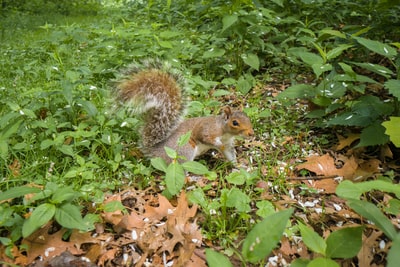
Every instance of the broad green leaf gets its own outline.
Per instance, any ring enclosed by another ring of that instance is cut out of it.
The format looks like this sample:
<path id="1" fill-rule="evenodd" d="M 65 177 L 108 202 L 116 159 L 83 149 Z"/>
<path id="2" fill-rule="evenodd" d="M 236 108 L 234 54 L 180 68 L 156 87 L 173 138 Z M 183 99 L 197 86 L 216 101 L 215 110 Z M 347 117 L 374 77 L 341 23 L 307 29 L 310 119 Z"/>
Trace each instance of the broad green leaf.
<path id="1" fill-rule="evenodd" d="M 388 44 L 383 43 L 379 41 L 372 40 L 360 37 L 353 37 L 356 41 L 368 49 L 376 53 L 389 58 L 392 58 L 397 55 L 397 53 L 396 49 L 392 47 Z"/>
<path id="2" fill-rule="evenodd" d="M 343 258 L 345 259 L 355 257 L 358 253 L 361 248 L 362 244 L 362 235 L 363 227 L 348 227 L 332 232 L 326 240 L 327 247 L 326 248 L 326 256 L 329 258 Z"/>
<path id="3" fill-rule="evenodd" d="M 340 197 L 346 199 L 359 199 L 361 195 L 368 191 L 377 190 L 390 193 L 394 193 L 400 199 L 400 185 L 389 182 L 388 181 L 380 180 L 367 181 L 358 183 L 354 183 L 350 181 L 346 180 L 339 184 L 336 190 L 336 194 Z"/>
<path id="4" fill-rule="evenodd" d="M 285 229 L 289 219 L 293 212 L 293 209 L 288 209 L 273 214 L 266 217 L 259 223 L 257 223 L 249 233 L 245 239 L 243 243 L 242 254 L 245 259 L 250 262 L 254 263 L 265 258 L 278 244 Z"/>
<path id="5" fill-rule="evenodd" d="M 126 212 L 126 209 L 120 201 L 114 200 L 116 201 L 111 201 L 106 203 L 104 206 L 104 211 L 107 212 L 123 211 Z"/>
<path id="6" fill-rule="evenodd" d="M 395 146 L 400 148 L 400 117 L 390 117 L 390 120 L 388 121 L 383 122 L 382 125 L 386 128 L 385 133 L 386 134 L 389 136 L 390 140 Z"/>
<path id="7" fill-rule="evenodd" d="M 303 259 L 299 258 L 294 260 L 290 263 L 290 267 L 307 267 L 307 266 L 310 262 L 311 261 L 307 259 Z"/>
<path id="8" fill-rule="evenodd" d="M 322 64 L 316 63 L 318 64 L 313 64 L 312 67 L 313 70 L 316 75 L 317 79 L 322 73 L 332 70 L 332 65 L 328 63 L 329 64 Z"/>
<path id="9" fill-rule="evenodd" d="M 340 32 L 340 31 L 329 29 L 323 29 L 318 33 L 320 33 L 319 35 L 325 34 L 330 35 L 336 37 L 343 38 L 341 39 L 346 39 L 346 37 L 345 33 Z"/>
<path id="10" fill-rule="evenodd" d="M 399 266 L 400 258 L 400 252 L 399 254 L 400 248 L 400 234 L 397 234 L 396 238 L 394 239 L 391 247 L 388 253 L 387 258 L 387 263 L 386 267 L 397 267 Z"/>
<path id="11" fill-rule="evenodd" d="M 389 93 L 396 97 L 400 100 L 400 80 L 396 80 L 393 79 L 386 81 L 384 85 L 387 90 L 388 88 Z"/>
<path id="12" fill-rule="evenodd" d="M 304 62 L 308 65 L 311 66 L 315 64 L 318 64 L 323 65 L 324 63 L 324 61 L 322 57 L 314 53 L 306 52 L 298 52 L 297 54 L 301 59 Z"/>
<path id="13" fill-rule="evenodd" d="M 298 224 L 300 231 L 302 239 L 306 246 L 313 251 L 322 255 L 325 255 L 327 246 L 325 240 L 320 236 L 314 230 L 303 224 L 299 222 Z"/>
<path id="14" fill-rule="evenodd" d="M 386 78 L 390 78 L 393 73 L 391 70 L 383 66 L 376 64 L 368 63 L 364 63 L 352 62 L 352 64 L 368 70 L 383 76 Z"/>
<path id="15" fill-rule="evenodd" d="M 342 62 L 340 62 L 338 63 L 341 68 L 342 68 L 345 73 L 352 77 L 356 77 L 356 74 L 350 65 L 347 64 Z"/>
<path id="16" fill-rule="evenodd" d="M 251 53 L 243 56 L 242 57 L 242 58 L 245 64 L 249 65 L 251 67 L 256 70 L 260 70 L 259 69 L 260 64 L 258 56 L 254 54 Z"/>
<path id="17" fill-rule="evenodd" d="M 233 172 L 228 175 L 225 179 L 231 184 L 239 185 L 243 185 L 245 183 L 246 179 L 245 175 L 239 172 Z"/>
<path id="18" fill-rule="evenodd" d="M 223 17 L 222 21 L 223 25 L 222 32 L 223 32 L 230 27 L 235 23 L 238 21 L 238 15 L 234 14 L 232 15 L 227 15 Z"/>
<path id="19" fill-rule="evenodd" d="M 70 203 L 67 203 L 58 207 L 57 208 L 55 214 L 55 218 L 58 223 L 65 228 L 83 230 L 87 230 L 87 229 L 83 220 L 81 214 L 79 207 Z"/>
<path id="20" fill-rule="evenodd" d="M 347 203 L 349 207 L 350 207 L 359 214 L 364 217 L 373 222 L 378 228 L 384 232 L 386 236 L 392 240 L 394 240 L 396 236 L 397 232 L 390 220 L 385 216 L 377 206 L 369 202 L 354 199 L 350 199 Z"/>
<path id="21" fill-rule="evenodd" d="M 58 204 L 63 202 L 65 201 L 69 202 L 71 201 L 80 195 L 78 192 L 74 191 L 72 187 L 59 187 L 54 193 L 51 198 L 53 202 Z"/>
<path id="22" fill-rule="evenodd" d="M 229 207 L 234 208 L 239 212 L 248 212 L 251 210 L 250 205 L 249 206 L 251 200 L 250 200 L 249 196 L 237 188 L 231 188 L 233 189 L 229 190 L 226 196 L 227 197 L 226 202 L 226 206 Z"/>
<path id="23" fill-rule="evenodd" d="M 316 93 L 316 89 L 312 86 L 307 84 L 298 84 L 289 87 L 282 92 L 278 95 L 278 99 L 282 99 L 286 98 L 290 99 L 305 98 L 309 98 L 314 97 Z"/>
<path id="24" fill-rule="evenodd" d="M 167 167 L 165 181 L 167 189 L 172 195 L 177 195 L 180 191 L 182 188 L 184 184 L 185 175 L 183 167 L 179 163 L 173 162 Z"/>
<path id="25" fill-rule="evenodd" d="M 66 155 L 68 155 L 74 157 L 74 152 L 72 146 L 68 145 L 62 145 L 62 146 L 57 148 L 59 151 Z"/>
<path id="26" fill-rule="evenodd" d="M 6 191 L 0 193 L 0 201 L 21 197 L 22 197 L 28 194 L 37 193 L 41 191 L 39 188 L 30 187 L 26 186 L 22 186 L 18 187 L 13 187 Z"/>
<path id="27" fill-rule="evenodd" d="M 176 159 L 178 156 L 178 155 L 177 151 L 172 148 L 168 147 L 164 147 L 164 149 L 168 157 L 172 159 Z"/>
<path id="28" fill-rule="evenodd" d="M 160 33 L 160 37 L 167 39 L 175 38 L 176 37 L 180 35 L 182 35 L 182 33 L 181 32 L 173 31 L 164 31 Z"/>
<path id="29" fill-rule="evenodd" d="M 317 258 L 313 260 L 306 266 L 309 267 L 340 267 L 340 265 L 334 261 L 330 259 L 326 258 Z"/>
<path id="30" fill-rule="evenodd" d="M 257 215 L 263 218 L 272 214 L 275 213 L 275 208 L 273 204 L 270 201 L 266 200 L 262 200 L 257 202 L 256 201 L 256 206 L 258 209 L 256 212 Z"/>
<path id="31" fill-rule="evenodd" d="M 229 260 L 226 256 L 213 250 L 208 248 L 207 250 L 206 248 L 206 260 L 209 267 L 233 267 L 232 263 Z"/>
<path id="32" fill-rule="evenodd" d="M 188 132 L 182 135 L 178 138 L 178 142 L 177 143 L 179 147 L 181 147 L 189 143 L 189 142 L 191 135 L 191 133 L 193 132 L 189 131 Z"/>
<path id="33" fill-rule="evenodd" d="M 217 49 L 213 48 L 209 50 L 204 52 L 203 54 L 203 58 L 206 59 L 218 57 L 222 57 L 225 53 L 225 50 L 223 49 Z"/>
<path id="34" fill-rule="evenodd" d="M 52 219 L 56 211 L 56 209 L 55 205 L 49 203 L 45 203 L 35 208 L 30 217 L 26 220 L 25 221 L 22 228 L 22 234 L 24 238 L 28 237 L 30 235 L 35 231 L 44 225 Z"/>
<path id="35" fill-rule="evenodd" d="M 361 131 L 360 140 L 356 147 L 370 146 L 381 145 L 385 144 L 389 142 L 389 138 L 390 137 L 385 134 L 385 127 L 382 126 L 379 121 L 378 121 L 366 127 Z"/>
<path id="36" fill-rule="evenodd" d="M 95 105 L 90 101 L 85 100 L 81 99 L 77 99 L 77 103 L 83 108 L 90 117 L 95 117 L 97 115 L 98 111 Z"/>
<path id="37" fill-rule="evenodd" d="M 168 41 L 161 40 L 157 40 L 159 45 L 164 48 L 172 49 L 173 47 L 173 46 L 172 42 Z"/>
<path id="38" fill-rule="evenodd" d="M 165 160 L 159 157 L 155 158 L 152 158 L 151 161 L 151 165 L 156 169 L 161 171 L 166 172 L 167 168 L 167 164 L 166 164 Z"/>
<path id="39" fill-rule="evenodd" d="M 352 47 L 353 47 L 353 45 L 343 44 L 336 47 L 326 53 L 327 60 L 333 59 L 337 57 L 342 54 L 342 52 Z"/>
<path id="40" fill-rule="evenodd" d="M 198 175 L 203 175 L 209 172 L 208 168 L 199 162 L 193 161 L 187 161 L 183 163 L 182 164 L 182 165 L 185 170 Z"/>

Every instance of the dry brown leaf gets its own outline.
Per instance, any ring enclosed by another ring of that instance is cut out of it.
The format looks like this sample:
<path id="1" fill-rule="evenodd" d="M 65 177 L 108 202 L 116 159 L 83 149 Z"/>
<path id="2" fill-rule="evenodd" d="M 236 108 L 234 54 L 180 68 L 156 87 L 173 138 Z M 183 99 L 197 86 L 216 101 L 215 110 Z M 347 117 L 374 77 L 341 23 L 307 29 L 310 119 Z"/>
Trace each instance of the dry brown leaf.
<path id="1" fill-rule="evenodd" d="M 382 231 L 371 231 L 373 232 L 369 235 L 371 236 L 366 237 L 364 233 L 362 237 L 363 241 L 363 245 L 360 250 L 357 256 L 358 259 L 358 263 L 360 267 L 367 267 L 371 266 L 371 263 L 374 258 L 374 254 L 375 254 L 374 250 L 377 245 L 377 239 L 382 235 Z"/>
<path id="2" fill-rule="evenodd" d="M 147 202 L 144 208 L 145 208 L 145 212 L 143 215 L 146 219 L 151 221 L 156 220 L 160 221 L 173 211 L 174 208 L 167 198 L 160 194 L 157 196 L 157 200 L 158 200 L 156 204 L 158 206 L 153 206 L 155 201 L 154 199 L 153 199 Z"/>
<path id="3" fill-rule="evenodd" d="M 70 252 L 75 255 L 82 253 L 80 249 L 76 248 L 72 242 L 66 242 L 62 240 L 62 238 L 66 230 L 67 229 L 62 229 L 52 234 L 48 233 L 52 225 L 49 222 L 47 225 L 41 228 L 28 237 L 22 240 L 22 244 L 27 245 L 29 249 L 27 253 L 27 263 L 33 262 L 33 260 L 40 256 L 45 260 L 50 259 L 54 256 L 59 255 L 63 252 L 68 250 Z"/>
<path id="4" fill-rule="evenodd" d="M 338 141 L 339 139 L 339 143 L 336 147 L 337 152 L 338 151 L 341 150 L 346 147 L 351 146 L 352 143 L 357 140 L 360 139 L 360 134 L 356 134 L 352 133 L 348 135 L 350 136 L 344 137 L 340 135 L 337 135 Z"/>
<path id="5" fill-rule="evenodd" d="M 344 164 L 342 168 L 337 168 L 335 164 L 334 159 L 328 154 L 321 156 L 312 156 L 306 159 L 308 161 L 301 164 L 296 167 L 297 170 L 306 169 L 318 175 L 325 176 L 341 176 L 345 179 L 352 179 L 355 172 L 358 167 L 358 165 L 354 157 L 350 157 Z"/>

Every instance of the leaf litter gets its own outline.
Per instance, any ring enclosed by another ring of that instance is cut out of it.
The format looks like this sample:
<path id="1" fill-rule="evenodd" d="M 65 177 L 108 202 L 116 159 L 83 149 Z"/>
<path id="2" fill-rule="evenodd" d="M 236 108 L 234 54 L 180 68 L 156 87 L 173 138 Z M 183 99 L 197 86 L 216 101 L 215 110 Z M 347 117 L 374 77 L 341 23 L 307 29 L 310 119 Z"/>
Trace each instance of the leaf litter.
<path id="1" fill-rule="evenodd" d="M 184 192 L 173 203 L 161 194 L 151 193 L 147 191 L 139 191 L 130 189 L 110 196 L 105 200 L 104 205 L 113 201 L 118 202 L 126 208 L 126 212 L 120 210 L 102 211 L 101 215 L 104 220 L 96 226 L 96 230 L 84 233 L 74 230 L 69 233 L 68 230 L 57 226 L 54 222 L 50 222 L 30 236 L 22 240 L 22 244 L 29 248 L 25 251 L 13 250 L 14 263 L 23 266 L 39 267 L 48 266 L 100 266 L 185 266 L 189 267 L 196 266 L 201 267 L 206 265 L 203 254 L 200 249 L 202 242 L 202 234 L 196 221 L 197 205 L 189 205 Z M 4 252 L 0 251 L 2 258 Z M 113 230 L 107 230 L 110 226 Z"/>

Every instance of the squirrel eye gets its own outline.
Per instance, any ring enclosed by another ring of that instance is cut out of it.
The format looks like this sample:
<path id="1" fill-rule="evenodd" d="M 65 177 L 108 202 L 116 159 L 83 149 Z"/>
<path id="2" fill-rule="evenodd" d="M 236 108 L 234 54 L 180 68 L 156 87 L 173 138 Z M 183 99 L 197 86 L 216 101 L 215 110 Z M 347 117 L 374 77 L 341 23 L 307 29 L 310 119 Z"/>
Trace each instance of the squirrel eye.
<path id="1" fill-rule="evenodd" d="M 237 120 L 233 120 L 232 123 L 234 126 L 239 126 L 239 122 Z"/>

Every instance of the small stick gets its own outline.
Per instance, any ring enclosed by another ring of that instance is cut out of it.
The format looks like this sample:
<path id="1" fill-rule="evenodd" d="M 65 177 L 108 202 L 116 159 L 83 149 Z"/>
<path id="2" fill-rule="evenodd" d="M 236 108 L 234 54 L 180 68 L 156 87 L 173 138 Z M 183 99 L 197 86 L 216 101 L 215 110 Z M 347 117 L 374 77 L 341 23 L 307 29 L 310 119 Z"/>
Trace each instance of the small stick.
<path id="1" fill-rule="evenodd" d="M 316 176 L 300 177 L 290 177 L 286 179 L 288 180 L 315 180 L 330 179 L 337 178 L 341 176 L 335 175 L 331 175 L 329 176 Z"/>

